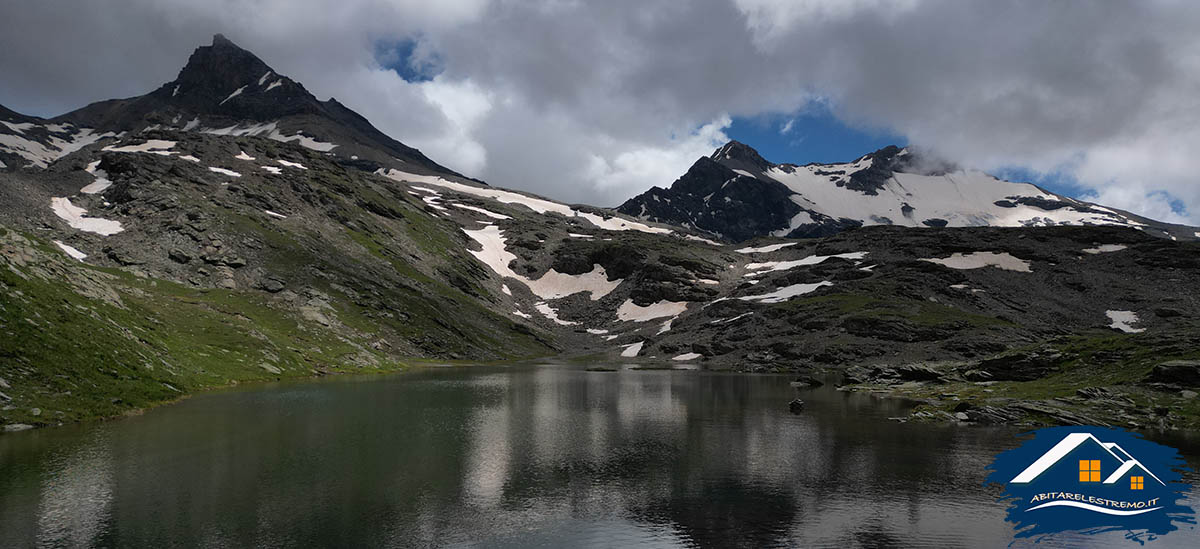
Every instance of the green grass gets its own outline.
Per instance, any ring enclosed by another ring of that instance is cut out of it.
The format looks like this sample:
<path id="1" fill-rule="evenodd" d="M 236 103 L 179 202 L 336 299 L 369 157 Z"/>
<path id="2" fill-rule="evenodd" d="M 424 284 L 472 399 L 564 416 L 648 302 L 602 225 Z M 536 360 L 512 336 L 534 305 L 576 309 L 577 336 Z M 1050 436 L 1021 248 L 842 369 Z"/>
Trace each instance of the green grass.
<path id="1" fill-rule="evenodd" d="M 985 315 L 972 313 L 953 307 L 929 301 L 890 296 L 884 297 L 862 294 L 829 294 L 820 296 L 796 298 L 773 306 L 788 311 L 809 313 L 815 316 L 848 316 L 872 318 L 890 318 L 903 319 L 922 325 L 937 326 L 964 322 L 975 327 L 996 327 L 1011 326 L 1012 322 Z M 877 295 L 889 295 L 884 292 Z"/>

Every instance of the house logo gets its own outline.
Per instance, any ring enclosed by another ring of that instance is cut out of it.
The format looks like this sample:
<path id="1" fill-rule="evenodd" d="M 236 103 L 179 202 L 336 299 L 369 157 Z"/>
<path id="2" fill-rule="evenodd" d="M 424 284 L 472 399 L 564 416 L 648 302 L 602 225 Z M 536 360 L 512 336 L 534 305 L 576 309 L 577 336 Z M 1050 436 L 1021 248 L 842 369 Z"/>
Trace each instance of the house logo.
<path id="1" fill-rule="evenodd" d="M 1018 537 L 1053 535 L 1062 532 L 1098 533 L 1109 530 L 1129 531 L 1137 539 L 1151 539 L 1184 527 L 1194 529 L 1193 510 L 1183 504 L 1189 486 L 1181 480 L 1184 462 L 1175 449 L 1142 439 L 1139 435 L 1118 429 L 1091 427 L 1055 427 L 1032 432 L 1033 436 L 1018 448 L 1000 454 L 993 463 L 986 483 L 1003 485 L 1004 493 L 999 500 L 1009 503 L 1008 520 L 1016 526 Z"/>

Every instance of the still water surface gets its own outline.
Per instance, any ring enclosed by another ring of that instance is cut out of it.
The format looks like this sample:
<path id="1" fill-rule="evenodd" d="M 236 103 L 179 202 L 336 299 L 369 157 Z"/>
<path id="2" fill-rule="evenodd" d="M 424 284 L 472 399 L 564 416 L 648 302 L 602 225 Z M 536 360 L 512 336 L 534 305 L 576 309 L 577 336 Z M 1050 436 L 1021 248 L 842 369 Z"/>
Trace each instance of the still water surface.
<path id="1" fill-rule="evenodd" d="M 577 366 L 532 365 L 508 367 L 434 368 L 390 376 L 285 383 L 206 394 L 126 420 L 0 436 L 0 546 L 227 546 L 754 547 L 1007 546 L 1013 539 L 995 488 L 981 485 L 993 454 L 1017 445 L 1012 429 L 899 424 L 886 418 L 904 414 L 903 403 L 822 388 L 801 393 L 808 405 L 803 415 L 789 415 L 786 404 L 795 394 L 786 377 L 679 371 L 588 372 Z M 1101 537 L 1050 539 L 1046 545 L 1128 546 L 1121 533 Z M 1200 533 L 1189 526 L 1150 545 L 1154 547 L 1200 547 Z M 1196 468 L 1196 442 L 1184 439 L 1163 441 L 1176 445 Z"/>

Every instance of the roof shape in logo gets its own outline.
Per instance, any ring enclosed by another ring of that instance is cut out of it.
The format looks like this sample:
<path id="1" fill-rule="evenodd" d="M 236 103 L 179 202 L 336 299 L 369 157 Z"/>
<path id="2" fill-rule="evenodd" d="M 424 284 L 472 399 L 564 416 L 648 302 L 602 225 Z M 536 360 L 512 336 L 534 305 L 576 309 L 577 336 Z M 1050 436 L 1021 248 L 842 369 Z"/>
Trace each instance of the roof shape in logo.
<path id="1" fill-rule="evenodd" d="M 1104 443 L 1089 433 L 1070 433 L 1010 481 L 1014 483 L 1029 483 L 1080 446 L 1089 441 L 1093 441 L 1119 462 L 1121 466 L 1102 482 L 1104 484 L 1113 484 L 1135 467 L 1139 468 L 1161 484 L 1166 484 L 1116 443 Z"/>

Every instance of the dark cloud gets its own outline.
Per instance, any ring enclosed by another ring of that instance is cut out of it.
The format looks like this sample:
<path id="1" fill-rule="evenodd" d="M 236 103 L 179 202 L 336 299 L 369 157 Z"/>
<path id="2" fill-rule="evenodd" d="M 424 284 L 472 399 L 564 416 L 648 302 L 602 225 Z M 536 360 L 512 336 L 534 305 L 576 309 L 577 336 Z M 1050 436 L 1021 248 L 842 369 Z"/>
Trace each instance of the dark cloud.
<path id="1" fill-rule="evenodd" d="M 172 78 L 192 48 L 221 31 L 322 96 L 332 95 L 360 111 L 386 131 L 457 168 L 502 185 L 531 190 L 566 200 L 612 204 L 653 184 L 664 185 L 719 142 L 728 117 L 796 112 L 816 99 L 847 122 L 891 130 L 960 163 L 983 168 L 1017 166 L 1072 175 L 1102 201 L 1164 219 L 1183 220 L 1168 205 L 1173 195 L 1189 208 L 1191 222 L 1200 221 L 1200 190 L 1189 162 L 1200 135 L 1200 9 L 1184 1 L 808 0 L 610 0 L 605 2 L 489 0 L 425 2 L 415 0 L 203 2 L 133 0 L 80 2 L 48 1 L 7 4 L 0 25 L 0 104 L 35 114 L 55 114 L 97 99 L 138 94 Z M 427 82 L 407 82 L 386 65 L 396 61 L 379 55 L 380 44 L 412 44 L 419 60 L 436 60 L 437 77 Z"/>

